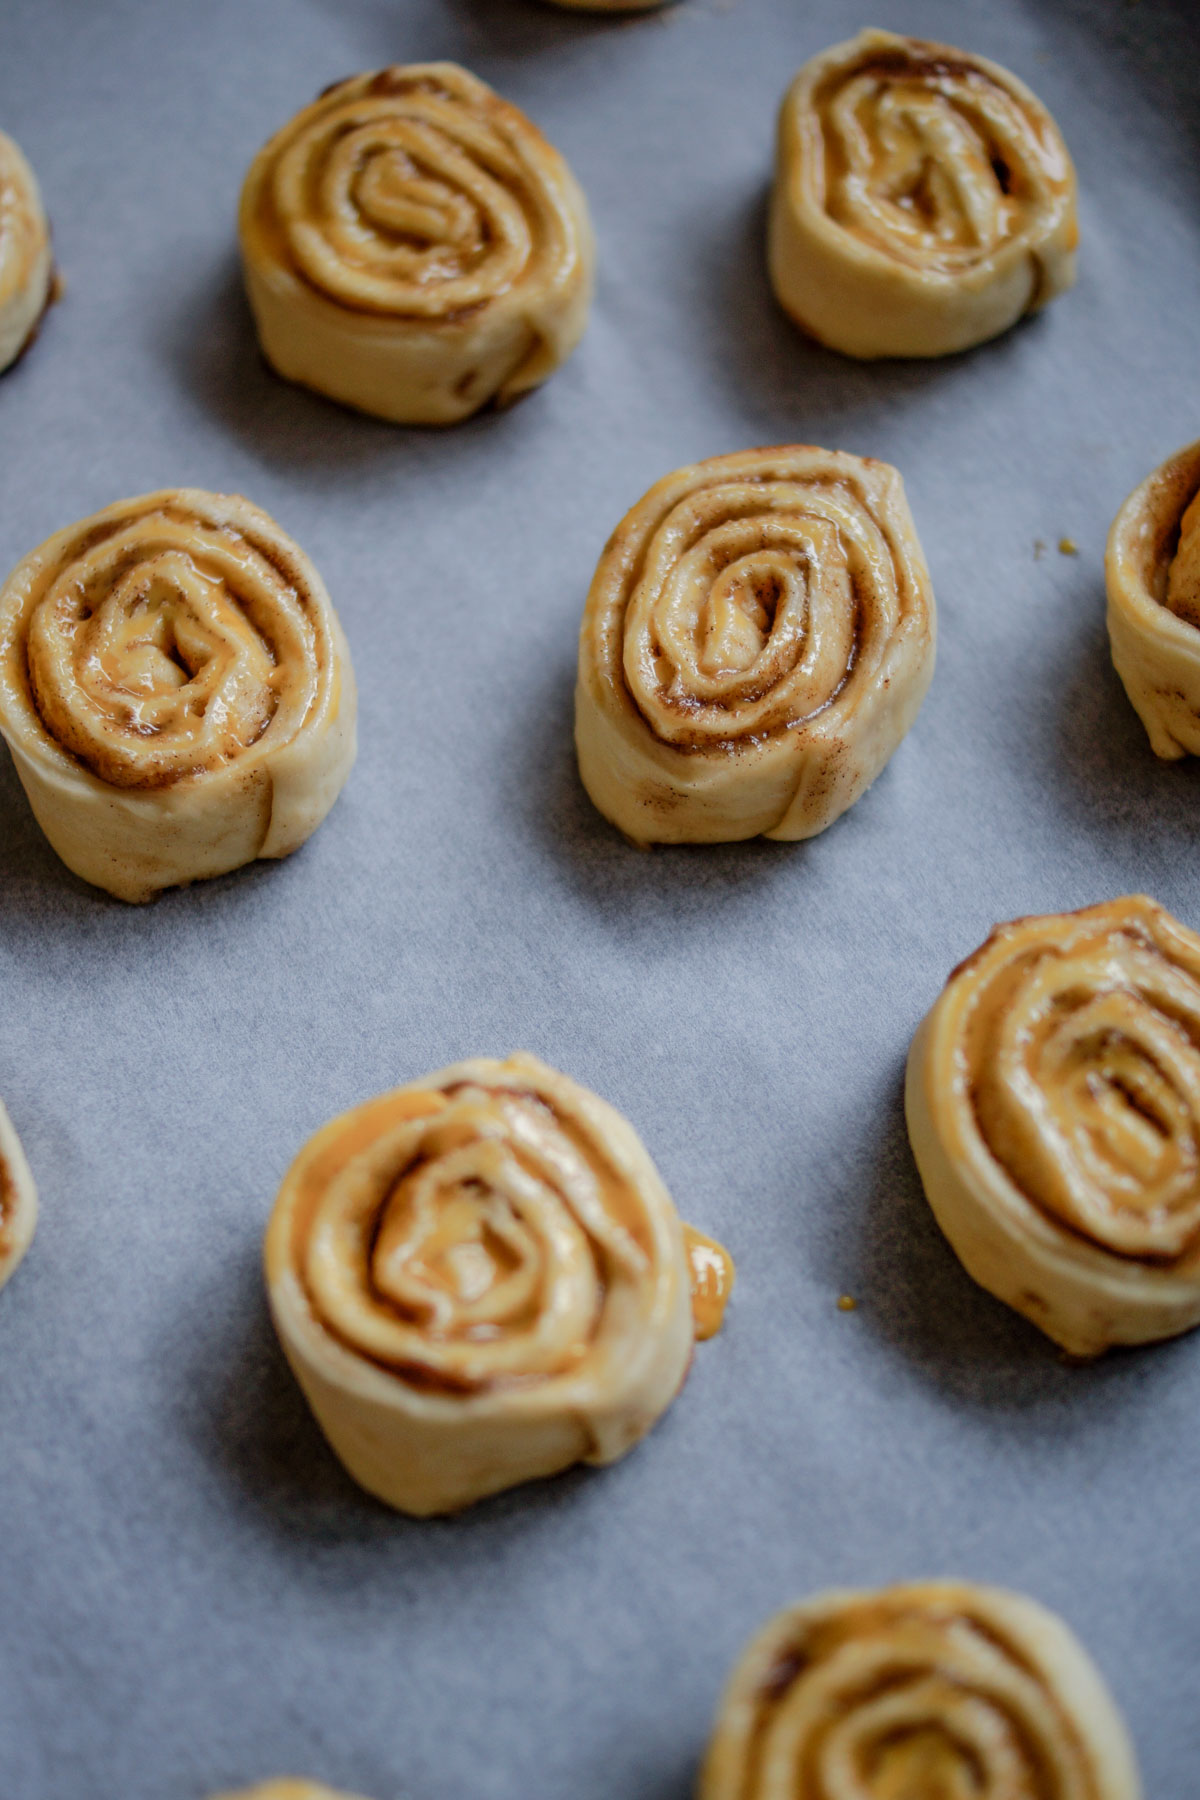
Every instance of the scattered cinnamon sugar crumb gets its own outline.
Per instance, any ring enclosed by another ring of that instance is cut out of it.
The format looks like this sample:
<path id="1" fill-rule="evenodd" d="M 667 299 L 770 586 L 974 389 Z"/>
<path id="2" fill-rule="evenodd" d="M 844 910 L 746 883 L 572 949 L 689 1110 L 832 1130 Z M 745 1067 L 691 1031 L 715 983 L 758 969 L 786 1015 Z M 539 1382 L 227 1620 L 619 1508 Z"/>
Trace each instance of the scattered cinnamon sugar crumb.
<path id="1" fill-rule="evenodd" d="M 1059 538 L 1058 549 L 1061 554 L 1068 556 L 1073 556 L 1078 554 L 1078 547 L 1074 540 L 1066 536 Z"/>
<path id="2" fill-rule="evenodd" d="M 856 1310 L 858 1305 L 857 1299 L 853 1296 L 849 1294 L 842 1294 L 837 1301 L 837 1305 L 838 1309 L 844 1312 L 850 1312 Z"/>

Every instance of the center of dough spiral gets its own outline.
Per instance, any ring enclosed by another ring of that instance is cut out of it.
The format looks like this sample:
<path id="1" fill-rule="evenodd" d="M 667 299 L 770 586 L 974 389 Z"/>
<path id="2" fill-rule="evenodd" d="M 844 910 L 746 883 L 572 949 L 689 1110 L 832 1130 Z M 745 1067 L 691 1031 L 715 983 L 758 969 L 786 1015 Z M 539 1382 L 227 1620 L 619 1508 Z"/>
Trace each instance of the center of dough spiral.
<path id="1" fill-rule="evenodd" d="M 233 528 L 213 525 L 171 508 L 129 516 L 83 538 L 64 556 L 31 612 L 26 660 L 33 701 L 49 734 L 99 778 L 121 787 L 160 787 L 229 762 L 257 742 L 273 723 L 290 731 L 303 719 L 315 697 L 318 680 L 314 632 L 301 595 L 279 563 Z"/>
<path id="2" fill-rule="evenodd" d="M 825 709 L 845 687 L 866 644 L 886 641 L 899 615 L 897 584 L 891 548 L 879 527 L 847 484 L 766 481 L 722 482 L 689 495 L 670 511 L 655 531 L 626 614 L 624 663 L 627 685 L 640 712 L 659 738 L 687 749 L 735 741 L 757 741 L 804 722 Z"/>
<path id="3" fill-rule="evenodd" d="M 527 168 L 481 108 L 429 77 L 407 79 L 385 71 L 365 94 L 313 110 L 278 157 L 271 178 L 272 203 L 295 265 L 311 284 L 342 305 L 383 314 L 448 319 L 478 307 L 511 288 L 524 274 L 547 227 Z"/>
<path id="4" fill-rule="evenodd" d="M 1040 1681 L 1004 1644 L 966 1618 L 933 1619 L 918 1614 L 878 1619 L 852 1616 L 817 1640 L 766 1721 L 760 1756 L 762 1800 L 1094 1800 L 1095 1788 L 1072 1755 L 1061 1716 Z"/>
<path id="5" fill-rule="evenodd" d="M 363 1162 L 354 1163 L 331 1183 L 314 1216 L 305 1256 L 305 1281 L 317 1316 L 347 1347 L 413 1381 L 464 1389 L 567 1373 L 583 1358 L 597 1331 L 609 1285 L 622 1274 L 635 1277 L 647 1268 L 645 1254 L 612 1211 L 603 1176 L 576 1137 L 544 1102 L 515 1094 L 463 1087 L 433 1114 L 397 1125 Z"/>
<path id="6" fill-rule="evenodd" d="M 1023 1192 L 1050 1216 L 1113 1254 L 1168 1261 L 1183 1257 L 1200 1239 L 1200 970 L 1182 947 L 1161 942 L 1149 926 L 1096 931 L 1064 947 L 1025 954 L 982 995 L 972 1035 L 975 1110 L 988 1147 Z"/>
<path id="7" fill-rule="evenodd" d="M 825 148 L 827 209 L 839 224 L 885 254 L 916 267 L 954 274 L 985 260 L 1022 231 L 1030 211 L 1069 176 L 1055 143 L 1040 131 L 1018 99 L 977 66 L 887 52 L 837 78 L 817 101 Z"/>

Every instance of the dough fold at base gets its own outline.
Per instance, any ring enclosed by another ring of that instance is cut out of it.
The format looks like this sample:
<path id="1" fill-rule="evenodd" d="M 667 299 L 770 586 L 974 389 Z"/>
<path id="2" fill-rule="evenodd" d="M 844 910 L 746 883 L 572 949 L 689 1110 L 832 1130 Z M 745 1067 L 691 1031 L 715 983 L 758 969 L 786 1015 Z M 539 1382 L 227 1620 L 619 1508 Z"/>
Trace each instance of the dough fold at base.
<path id="1" fill-rule="evenodd" d="M 930 1206 L 970 1275 L 1075 1356 L 1092 1356 L 1113 1345 L 1144 1343 L 1176 1334 L 1200 1324 L 1200 939 L 1144 896 L 1132 896 L 1068 914 L 1020 919 L 999 927 L 956 971 L 914 1037 L 908 1061 L 905 1107 L 912 1146 Z"/>
<path id="2" fill-rule="evenodd" d="M 800 69 L 782 104 L 769 226 L 769 271 L 779 303 L 805 331 L 829 347 L 858 358 L 939 356 L 963 350 L 992 338 L 1073 285 L 1077 239 L 1075 171 L 1054 120 L 1026 85 L 992 61 L 943 45 L 870 29 L 824 52 Z"/>
<path id="3" fill-rule="evenodd" d="M 520 111 L 454 63 L 395 66 L 336 83 L 280 130 L 256 156 L 244 183 L 238 224 L 246 283 L 264 354 L 280 374 L 359 410 L 405 424 L 451 424 L 490 404 L 508 404 L 539 385 L 572 353 L 585 329 L 592 291 L 594 247 L 586 201 L 565 161 Z"/>
<path id="4" fill-rule="evenodd" d="M 796 444 L 717 457 L 677 471 L 654 486 L 617 527 L 599 562 L 587 600 L 580 634 L 575 732 L 581 778 L 599 811 L 636 843 L 721 842 L 755 837 L 801 840 L 825 829 L 857 800 L 879 773 L 914 720 L 933 673 L 936 631 L 934 595 L 899 473 L 887 463 Z"/>
<path id="5" fill-rule="evenodd" d="M 0 589 L 0 727 L 35 815 L 55 851 L 77 875 L 128 902 L 146 901 L 164 888 L 232 870 L 257 858 L 283 858 L 301 845 L 324 819 L 347 778 L 356 751 L 356 692 L 348 648 L 327 592 L 311 562 L 269 516 L 240 497 L 177 488 L 122 502 L 57 533 L 21 562 Z"/>
<path id="6" fill-rule="evenodd" d="M 529 1055 L 463 1062 L 362 1105 L 325 1126 L 302 1150 L 283 1182 L 266 1235 L 265 1268 L 271 1310 L 285 1353 L 326 1437 L 354 1480 L 386 1503 L 416 1517 L 455 1511 L 485 1496 L 582 1461 L 604 1465 L 622 1456 L 648 1432 L 683 1384 L 694 1344 L 690 1267 L 681 1222 L 654 1165 L 629 1123 L 607 1103 Z"/>
<path id="7" fill-rule="evenodd" d="M 833 1590 L 777 1614 L 751 1641 L 726 1687 L 699 1784 L 698 1800 L 956 1800 L 1138 1800 L 1142 1788 L 1128 1735 L 1104 1680 L 1065 1623 L 1029 1598 L 1004 1590 L 945 1579 L 868 1591 Z"/>
<path id="8" fill-rule="evenodd" d="M 0 1102 L 0 1289 L 13 1274 L 29 1246 L 36 1228 L 38 1209 L 36 1187 L 19 1139 L 4 1106 Z"/>
<path id="9" fill-rule="evenodd" d="M 1200 752 L 1200 441 L 1182 449 L 1155 470 L 1125 501 L 1111 527 L 1106 554 L 1107 621 L 1113 664 L 1147 732 L 1156 755 L 1169 761 Z"/>
<path id="10" fill-rule="evenodd" d="M 54 275 L 50 234 L 36 178 L 21 150 L 13 140 L 0 131 L 0 372 L 9 367 L 29 344 L 52 297 Z"/>

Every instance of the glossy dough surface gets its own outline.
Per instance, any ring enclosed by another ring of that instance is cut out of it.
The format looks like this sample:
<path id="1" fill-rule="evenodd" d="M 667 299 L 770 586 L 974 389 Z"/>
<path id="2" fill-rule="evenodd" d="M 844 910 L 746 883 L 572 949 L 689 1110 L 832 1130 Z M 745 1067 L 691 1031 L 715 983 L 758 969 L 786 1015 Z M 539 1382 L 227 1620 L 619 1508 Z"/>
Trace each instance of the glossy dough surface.
<path id="1" fill-rule="evenodd" d="M 21 562 L 0 590 L 0 726 L 35 814 L 53 847 L 75 873 L 126 901 L 144 901 L 165 887 L 234 869 L 259 857 L 282 858 L 302 844 L 328 813 L 354 760 L 356 696 L 348 649 L 324 584 L 303 552 L 265 513 L 239 497 L 178 488 L 119 503 L 56 534 Z"/>
<path id="2" fill-rule="evenodd" d="M 805 838 L 823 830 L 855 801 L 883 768 L 915 717 L 933 673 L 936 613 L 929 576 L 898 472 L 887 464 L 807 446 L 786 446 L 712 458 L 660 480 L 618 526 L 596 569 L 582 622 L 576 702 L 576 741 L 583 784 L 603 815 L 636 842 L 716 842 L 754 837 Z"/>
<path id="3" fill-rule="evenodd" d="M 15 361 L 32 337 L 50 299 L 53 280 L 53 263 L 49 231 L 35 175 L 16 143 L 0 131 L 0 372 Z"/>
<path id="4" fill-rule="evenodd" d="M 1002 926 L 954 974 L 914 1038 L 908 1064 L 907 1115 L 912 1145 L 930 1204 L 953 1247 L 974 1278 L 1075 1355 L 1093 1355 L 1111 1345 L 1147 1342 L 1181 1332 L 1200 1322 L 1200 939 L 1153 902 L 1136 895 L 1070 914 L 1021 919 Z"/>
<path id="5" fill-rule="evenodd" d="M 507 403 L 540 384 L 572 351 L 583 334 L 592 292 L 593 240 L 585 199 L 564 160 L 524 115 L 468 72 L 449 63 L 389 67 L 335 84 L 273 137 L 251 165 L 241 199 L 240 234 L 246 282 L 264 353 L 279 373 L 347 404 L 398 422 L 447 424 L 465 418 L 490 402 Z"/>
<path id="6" fill-rule="evenodd" d="M 12 1276 L 30 1244 L 36 1227 L 38 1210 L 36 1188 L 19 1140 L 4 1106 L 0 1102 L 0 1288 Z"/>
<path id="7" fill-rule="evenodd" d="M 867 1592 L 829 1591 L 779 1614 L 751 1641 L 726 1690 L 700 1783 L 699 1800 L 1139 1800 L 1141 1788 L 1128 1736 L 1110 1695 L 1086 1652 L 1061 1620 L 1027 1598 L 1003 1590 L 940 1580 Z"/>
<path id="8" fill-rule="evenodd" d="M 1200 752 L 1200 442 L 1180 451 L 1151 474 L 1124 503 L 1111 528 L 1106 556 L 1107 618 L 1113 663 L 1159 757 L 1173 759 Z"/>
<path id="9" fill-rule="evenodd" d="M 652 1162 L 629 1123 L 598 1097 L 526 1054 L 465 1062 L 389 1093 L 336 1119 L 309 1141 L 284 1180 L 266 1237 L 266 1273 L 272 1313 L 287 1357 L 333 1449 L 358 1483 L 395 1508 L 421 1516 L 456 1510 L 491 1493 L 583 1461 L 605 1464 L 622 1456 L 650 1429 L 681 1387 L 695 1342 L 688 1261 L 680 1219 Z"/>
<path id="10" fill-rule="evenodd" d="M 772 282 L 781 305 L 807 332 L 832 348 L 857 357 L 934 356 L 960 351 L 999 334 L 1073 284 L 1077 238 L 1075 177 L 1070 157 L 1051 115 L 1020 80 L 991 61 L 942 45 L 871 29 L 813 59 L 797 75 L 782 104 L 769 234 Z"/>

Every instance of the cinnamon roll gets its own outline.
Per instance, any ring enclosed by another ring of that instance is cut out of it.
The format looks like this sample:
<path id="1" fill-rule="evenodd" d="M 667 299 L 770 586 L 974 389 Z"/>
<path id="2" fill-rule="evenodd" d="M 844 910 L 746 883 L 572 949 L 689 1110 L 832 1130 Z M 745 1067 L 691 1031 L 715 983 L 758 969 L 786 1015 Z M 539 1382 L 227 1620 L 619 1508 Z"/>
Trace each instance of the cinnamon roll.
<path id="1" fill-rule="evenodd" d="M 38 1210 L 36 1188 L 19 1140 L 4 1106 L 0 1102 L 0 1289 L 11 1276 L 29 1247 L 36 1227 Z"/>
<path id="2" fill-rule="evenodd" d="M 709 459 L 668 476 L 649 491 L 613 533 L 594 575 L 582 622 L 576 702 L 576 744 L 583 783 L 600 812 L 636 843 L 717 842 L 757 836 L 797 840 L 822 831 L 852 805 L 878 775 L 913 722 L 933 673 L 935 643 L 935 600 L 900 476 L 889 464 L 806 446 L 784 446 Z"/>
<path id="3" fill-rule="evenodd" d="M 1143 1343 L 1176 1334 L 1200 1323 L 1200 939 L 1145 896 L 1132 896 L 1064 915 L 1020 919 L 1000 927 L 955 973 L 916 1034 L 909 1057 L 906 1102 L 910 1138 L 927 1196 L 943 1231 L 972 1277 L 1074 1355 L 1093 1356 L 1111 1345 Z"/>
<path id="4" fill-rule="evenodd" d="M 818 1595 L 775 1616 L 749 1644 L 726 1689 L 700 1781 L 699 1800 L 968 1800 L 1140 1800 L 1141 1784 L 1126 1728 L 1099 1673 L 1065 1623 L 1031 1599 L 1004 1590 L 962 1582 L 934 1581 L 867 1591 L 836 1590 Z"/>
<path id="5" fill-rule="evenodd" d="M 1107 617 L 1113 663 L 1158 756 L 1169 760 L 1200 753 L 1200 442 L 1183 449 L 1155 470 L 1125 501 L 1110 530 L 1106 557 Z"/>
<path id="6" fill-rule="evenodd" d="M 13 140 L 0 131 L 0 372 L 10 366 L 30 343 L 53 296 L 54 272 L 49 230 L 36 178 L 24 155 Z"/>
<path id="7" fill-rule="evenodd" d="M 321 1784 L 295 1778 L 278 1778 L 257 1784 L 248 1789 L 213 1796 L 213 1800 L 355 1800 L 355 1797 L 335 1791 Z"/>
<path id="8" fill-rule="evenodd" d="M 453 424 L 490 403 L 507 404 L 541 384 L 569 356 L 584 332 L 592 289 L 593 241 L 585 199 L 565 161 L 520 111 L 454 63 L 395 66 L 336 83 L 279 131 L 253 161 L 241 195 L 240 236 L 247 288 L 264 354 L 280 374 L 363 411 L 402 423 Z"/>
<path id="9" fill-rule="evenodd" d="M 388 1093 L 332 1121 L 304 1147 L 283 1182 L 266 1235 L 265 1266 L 271 1310 L 285 1353 L 326 1437 L 352 1478 L 387 1504 L 418 1517 L 455 1511 L 485 1496 L 582 1461 L 604 1465 L 623 1456 L 649 1431 L 683 1384 L 695 1340 L 689 1260 L 680 1219 L 647 1152 L 626 1119 L 597 1097 L 527 1054 L 464 1062 Z"/>
<path id="10" fill-rule="evenodd" d="M 1024 83 L 992 61 L 941 45 L 871 29 L 824 52 L 800 69 L 782 104 L 769 232 L 770 273 L 780 304 L 804 330 L 831 348 L 859 358 L 937 356 L 960 351 L 996 336 L 1073 285 L 1078 236 L 1075 175 L 1069 154 L 1051 115 Z"/>
<path id="11" fill-rule="evenodd" d="M 0 590 L 0 727 L 36 817 L 56 852 L 77 875 L 126 901 L 144 901 L 173 885 L 229 871 L 260 857 L 279 858 L 298 848 L 321 823 L 344 783 L 355 755 L 355 685 L 343 632 L 320 577 L 300 548 L 263 512 L 240 497 L 179 488 L 121 502 L 54 535 L 20 563 Z"/>

